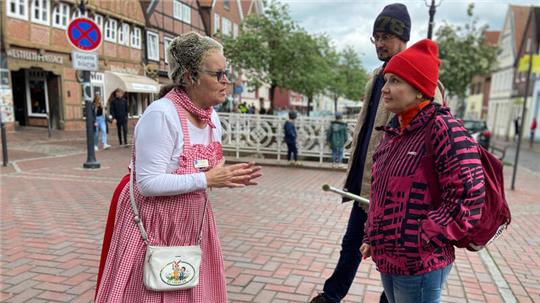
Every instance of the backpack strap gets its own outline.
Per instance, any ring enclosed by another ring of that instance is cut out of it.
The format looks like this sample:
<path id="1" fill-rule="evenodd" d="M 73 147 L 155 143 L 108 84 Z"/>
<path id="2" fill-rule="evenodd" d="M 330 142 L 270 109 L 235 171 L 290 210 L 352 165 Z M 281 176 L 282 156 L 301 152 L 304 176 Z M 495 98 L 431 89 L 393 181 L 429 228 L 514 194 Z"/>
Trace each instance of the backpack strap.
<path id="1" fill-rule="evenodd" d="M 432 199 L 432 204 L 435 209 L 439 208 L 442 202 L 442 196 L 439 184 L 439 180 L 438 175 L 436 171 L 435 155 L 433 147 L 433 143 L 431 139 L 433 132 L 433 126 L 437 116 L 437 109 L 435 111 L 428 123 L 428 124 L 424 132 L 425 136 L 425 141 L 426 153 L 424 167 L 427 180 L 428 189 L 431 195 Z"/>

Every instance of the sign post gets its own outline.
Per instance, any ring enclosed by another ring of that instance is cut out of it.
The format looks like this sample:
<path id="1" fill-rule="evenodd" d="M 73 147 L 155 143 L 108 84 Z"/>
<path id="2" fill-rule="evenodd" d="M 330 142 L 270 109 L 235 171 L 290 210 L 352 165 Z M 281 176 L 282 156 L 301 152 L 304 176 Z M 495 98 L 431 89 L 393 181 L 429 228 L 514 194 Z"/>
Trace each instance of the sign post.
<path id="1" fill-rule="evenodd" d="M 91 94 L 90 75 L 90 71 L 94 71 L 98 70 L 98 58 L 97 54 L 92 52 L 99 48 L 102 42 L 102 35 L 100 29 L 94 21 L 86 18 L 76 18 L 68 25 L 67 32 L 67 36 L 68 40 L 77 51 L 73 51 L 72 56 L 73 68 L 82 71 L 82 87 L 83 97 L 85 104 L 86 126 L 87 148 L 87 159 L 83 166 L 85 168 L 100 168 L 100 163 L 96 160 L 94 146 L 98 142 L 94 142 L 95 120 L 93 109 Z M 84 0 L 80 2 L 80 10 L 84 15 L 85 9 Z"/>

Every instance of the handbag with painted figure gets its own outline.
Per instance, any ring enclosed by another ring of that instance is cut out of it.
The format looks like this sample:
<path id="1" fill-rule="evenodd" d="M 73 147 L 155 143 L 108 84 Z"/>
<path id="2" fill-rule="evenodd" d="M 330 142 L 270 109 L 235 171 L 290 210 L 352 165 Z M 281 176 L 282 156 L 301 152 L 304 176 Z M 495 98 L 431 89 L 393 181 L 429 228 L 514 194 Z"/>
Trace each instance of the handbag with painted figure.
<path id="1" fill-rule="evenodd" d="M 144 262 L 143 282 L 146 288 L 155 291 L 170 291 L 194 288 L 198 286 L 201 260 L 201 250 L 200 246 L 203 224 L 205 217 L 208 198 L 206 198 L 204 206 L 203 217 L 200 226 L 196 244 L 189 246 L 154 246 L 150 245 L 146 231 L 140 218 L 138 209 L 135 203 L 135 199 L 133 191 L 133 177 L 134 165 L 130 171 L 130 199 L 131 205 L 134 215 L 134 220 L 138 227 L 144 242 L 147 246 Z"/>

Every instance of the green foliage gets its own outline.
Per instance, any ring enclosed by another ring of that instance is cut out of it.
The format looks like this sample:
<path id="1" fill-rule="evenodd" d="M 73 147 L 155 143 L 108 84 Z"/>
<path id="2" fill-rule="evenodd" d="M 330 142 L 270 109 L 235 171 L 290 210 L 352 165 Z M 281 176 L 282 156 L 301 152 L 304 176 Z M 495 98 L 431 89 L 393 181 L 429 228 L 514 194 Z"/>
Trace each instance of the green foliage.
<path id="1" fill-rule="evenodd" d="M 224 45 L 225 54 L 232 65 L 244 71 L 250 85 L 255 86 L 260 86 L 264 83 L 270 83 L 272 92 L 277 86 L 288 89 L 304 94 L 311 101 L 315 95 L 328 91 L 352 99 L 358 99 L 362 92 L 365 81 L 367 77 L 361 67 L 361 63 L 355 52 L 350 48 L 339 54 L 333 49 L 327 36 L 309 34 L 295 23 L 289 15 L 288 7 L 273 0 L 266 7 L 264 15 L 260 16 L 254 15 L 248 16 L 241 25 L 241 34 L 236 39 L 226 35 L 220 37 Z"/>
<path id="2" fill-rule="evenodd" d="M 361 65 L 361 61 L 357 54 L 351 46 L 347 46 L 344 50 L 337 54 L 335 54 L 329 59 L 333 61 L 333 71 L 332 80 L 329 85 L 328 89 L 336 100 L 340 97 L 344 97 L 351 100 L 360 100 L 364 92 L 365 85 L 368 79 L 368 75 Z"/>
<path id="3" fill-rule="evenodd" d="M 221 36 L 224 47 L 225 55 L 232 64 L 232 65 L 245 71 L 249 84 L 255 86 L 259 86 L 264 83 L 269 83 L 273 86 L 278 86 L 288 88 L 291 78 L 291 63 L 290 59 L 295 51 L 296 44 L 291 42 L 293 33 L 298 30 L 298 26 L 292 19 L 289 14 L 287 6 L 276 2 L 272 2 L 266 7 L 264 15 L 260 16 L 256 15 L 250 15 L 245 19 L 241 25 L 241 34 L 236 39 L 229 36 Z"/>
<path id="4" fill-rule="evenodd" d="M 473 16 L 474 4 L 471 3 L 466 11 L 470 21 L 462 27 L 446 24 L 439 28 L 436 35 L 439 46 L 440 58 L 442 62 L 440 72 L 440 79 L 450 96 L 455 96 L 460 100 L 460 104 L 456 112 L 456 116 L 462 116 L 464 108 L 464 99 L 466 96 L 467 88 L 471 81 L 474 75 L 480 75 L 482 76 L 490 74 L 496 66 L 497 55 L 499 51 L 498 47 L 486 44 L 484 32 L 488 29 L 487 24 L 477 28 L 478 18 Z"/>

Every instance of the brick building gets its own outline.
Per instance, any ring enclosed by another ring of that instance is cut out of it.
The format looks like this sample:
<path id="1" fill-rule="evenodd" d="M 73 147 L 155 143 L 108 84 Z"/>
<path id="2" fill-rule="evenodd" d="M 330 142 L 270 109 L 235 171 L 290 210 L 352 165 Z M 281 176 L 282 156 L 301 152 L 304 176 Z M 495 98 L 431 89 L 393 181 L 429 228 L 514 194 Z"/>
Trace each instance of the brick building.
<path id="1" fill-rule="evenodd" d="M 146 23 L 147 25 L 145 30 L 146 46 L 145 60 L 147 63 L 146 67 L 147 75 L 155 79 L 160 83 L 168 83 L 169 81 L 167 73 L 168 69 L 168 64 L 166 56 L 166 50 L 171 41 L 176 37 L 181 34 L 192 31 L 205 35 L 206 29 L 200 13 L 198 1 L 192 0 L 174 0 L 170 1 L 143 1 L 142 4 L 146 17 Z"/>
<path id="2" fill-rule="evenodd" d="M 86 6 L 87 10 L 83 16 L 78 7 L 79 1 L 63 0 L 58 1 L 48 0 L 7 0 L 1 2 L 0 14 L 2 22 L 2 63 L 0 67 L 2 78 L 0 89 L 2 100 L 3 119 L 9 129 L 16 125 L 27 126 L 47 126 L 49 122 L 53 129 L 80 129 L 85 127 L 84 120 L 81 86 L 78 80 L 78 72 L 72 68 L 71 53 L 74 49 L 66 39 L 66 28 L 70 21 L 78 17 L 86 17 L 94 20 L 102 30 L 103 43 L 97 52 L 99 58 L 99 70 L 92 73 L 92 95 L 99 94 L 106 100 L 114 88 L 120 87 L 127 91 L 130 104 L 130 114 L 137 117 L 151 100 L 151 93 L 157 92 L 158 87 L 156 82 L 144 76 L 143 55 L 145 18 L 139 1 L 130 0 L 124 1 L 89 0 Z"/>

